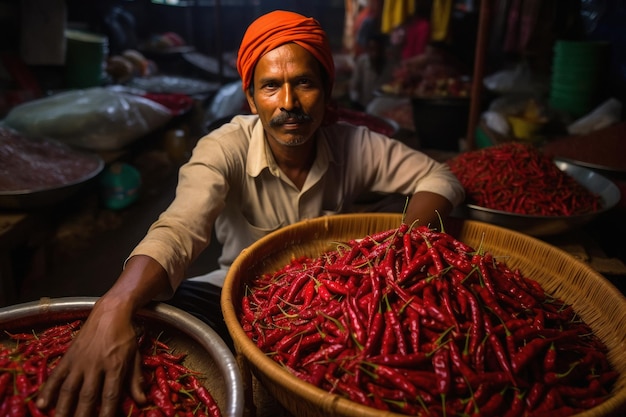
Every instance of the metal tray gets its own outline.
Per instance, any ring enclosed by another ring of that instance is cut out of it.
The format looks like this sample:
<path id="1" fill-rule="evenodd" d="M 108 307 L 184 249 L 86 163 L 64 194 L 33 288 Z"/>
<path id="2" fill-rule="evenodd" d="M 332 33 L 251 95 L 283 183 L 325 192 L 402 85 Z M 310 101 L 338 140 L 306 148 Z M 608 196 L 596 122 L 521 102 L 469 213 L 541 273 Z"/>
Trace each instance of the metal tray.
<path id="1" fill-rule="evenodd" d="M 21 210 L 39 208 L 50 206 L 58 203 L 70 197 L 85 186 L 101 172 L 104 168 L 105 164 L 102 158 L 97 154 L 85 152 L 84 154 L 94 160 L 96 165 L 95 169 L 73 182 L 60 185 L 55 187 L 27 190 L 18 190 L 4 191 L 0 190 L 0 208 Z"/>
<path id="2" fill-rule="evenodd" d="M 512 213 L 469 204 L 459 206 L 453 211 L 452 216 L 473 220 L 477 220 L 518 231 L 533 236 L 548 236 L 562 233 L 585 224 L 616 206 L 621 198 L 620 190 L 611 180 L 591 169 L 583 167 L 561 159 L 555 159 L 555 164 L 563 171 L 570 175 L 579 183 L 592 192 L 600 196 L 602 201 L 602 208 L 595 212 L 581 215 L 569 216 L 537 216 Z"/>
<path id="3" fill-rule="evenodd" d="M 243 385 L 238 366 L 232 352 L 214 330 L 195 317 L 177 308 L 161 303 L 155 303 L 149 307 L 140 310 L 135 317 L 137 321 L 145 326 L 162 332 L 168 343 L 176 352 L 186 352 L 187 356 L 184 361 L 185 366 L 205 375 L 204 384 L 214 397 L 224 416 L 239 417 L 243 415 L 244 405 Z M 35 331 L 48 327 L 73 321 L 86 319 L 96 300 L 92 297 L 65 297 L 67 298 L 47 299 L 0 308 L 0 329 L 14 333 Z M 0 337 L 0 343 L 11 342 L 4 332 Z"/>

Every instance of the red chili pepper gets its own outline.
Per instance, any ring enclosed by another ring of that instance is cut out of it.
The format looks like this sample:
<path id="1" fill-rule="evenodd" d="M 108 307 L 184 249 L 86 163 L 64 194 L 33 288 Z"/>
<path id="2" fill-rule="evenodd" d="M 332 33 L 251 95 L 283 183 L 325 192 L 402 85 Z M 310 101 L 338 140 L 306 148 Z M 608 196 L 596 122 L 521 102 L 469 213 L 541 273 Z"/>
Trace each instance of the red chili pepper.
<path id="1" fill-rule="evenodd" d="M 171 394 L 170 386 L 167 381 L 168 381 L 168 376 L 166 371 L 163 366 L 158 366 L 155 370 L 155 376 L 158 388 L 163 392 L 165 396 L 169 398 Z"/>
<path id="2" fill-rule="evenodd" d="M 524 400 L 524 393 L 514 393 L 511 401 L 503 416 L 504 417 L 522 417 L 525 411 L 524 408 L 525 407 Z"/>
<path id="3" fill-rule="evenodd" d="M 427 247 L 427 253 L 430 257 L 435 268 L 436 274 L 438 276 L 444 272 L 445 267 L 443 263 L 442 257 L 438 250 L 422 232 L 420 231 L 424 229 L 417 228 L 419 229 L 414 229 L 420 235 Z"/>
<path id="4" fill-rule="evenodd" d="M 475 290 L 487 309 L 493 312 L 493 314 L 497 316 L 500 321 L 506 322 L 512 319 L 511 314 L 503 309 L 503 308 L 499 303 L 496 297 L 485 287 L 473 284 L 471 289 Z"/>
<path id="5" fill-rule="evenodd" d="M 8 417 L 26 417 L 27 409 L 24 398 L 18 394 L 9 396 L 6 400 L 8 405 Z"/>
<path id="6" fill-rule="evenodd" d="M 292 326 L 288 326 L 284 327 L 281 327 L 269 330 L 263 333 L 262 337 L 256 341 L 257 345 L 262 349 L 270 348 L 274 346 L 275 343 L 284 338 L 293 331 Z"/>
<path id="7" fill-rule="evenodd" d="M 436 375 L 437 393 L 444 395 L 450 391 L 451 381 L 451 373 L 449 361 L 449 349 L 444 345 L 437 349 L 432 356 L 432 365 Z"/>
<path id="8" fill-rule="evenodd" d="M 384 314 L 386 319 L 386 326 L 391 328 L 395 336 L 395 342 L 396 348 L 398 353 L 407 355 L 408 351 L 407 344 L 405 339 L 404 332 L 401 326 L 400 320 L 395 309 L 388 304 L 387 309 Z"/>
<path id="9" fill-rule="evenodd" d="M 221 411 L 217 403 L 213 397 L 207 389 L 202 385 L 199 382 L 196 378 L 192 378 L 191 383 L 201 401 L 207 408 L 208 414 L 212 417 L 221 417 Z"/>
<path id="10" fill-rule="evenodd" d="M 0 399 L 1 401 L 4 397 L 6 393 L 7 394 L 9 389 L 9 385 L 12 381 L 13 380 L 12 373 L 8 372 L 3 372 L 0 376 Z"/>
<path id="11" fill-rule="evenodd" d="M 397 279 L 397 283 L 402 283 L 414 276 L 418 272 L 422 269 L 432 264 L 433 260 L 431 255 L 427 252 L 422 254 L 416 254 L 409 264 L 405 266 L 403 270 L 400 273 Z"/>
<path id="12" fill-rule="evenodd" d="M 293 331 L 281 339 L 273 346 L 276 351 L 282 352 L 286 352 L 296 343 L 304 336 L 312 333 L 317 331 L 317 322 L 313 321 L 301 326 L 294 327 Z"/>
<path id="13" fill-rule="evenodd" d="M 420 317 L 418 312 L 413 309 L 409 308 L 405 310 L 407 315 L 406 321 L 408 322 L 409 338 L 409 342 L 413 353 L 417 353 L 421 351 L 420 339 L 421 335 Z"/>
<path id="14" fill-rule="evenodd" d="M 24 398 L 27 398 L 37 390 L 37 387 L 33 387 L 27 375 L 23 373 L 18 373 L 15 377 L 15 382 L 18 393 Z"/>
<path id="15" fill-rule="evenodd" d="M 333 296 L 326 285 L 320 283 L 320 284 L 316 286 L 317 292 L 319 297 L 326 303 L 327 303 L 331 300 Z"/>
<path id="16" fill-rule="evenodd" d="M 373 316 L 368 329 L 367 330 L 368 335 L 369 335 L 363 348 L 362 354 L 365 356 L 368 356 L 372 354 L 375 348 L 379 346 L 383 341 L 381 339 L 385 330 L 384 327 L 384 317 L 382 311 L 378 310 Z"/>
<path id="17" fill-rule="evenodd" d="M 369 382 L 366 385 L 367 390 L 375 408 L 381 410 L 391 410 L 388 402 L 393 401 L 402 401 L 406 400 L 405 394 L 400 391 L 391 389 Z"/>
<path id="18" fill-rule="evenodd" d="M 484 328 L 483 321 L 482 310 L 476 298 L 472 292 L 461 284 L 457 289 L 468 301 L 470 308 L 471 318 L 470 337 L 468 349 L 470 355 L 474 355 L 477 351 L 478 347 L 482 340 Z"/>
<path id="19" fill-rule="evenodd" d="M 502 388 L 508 385 L 510 386 L 510 378 L 505 372 L 501 371 L 487 371 L 483 372 L 476 372 L 472 373 L 467 376 L 458 376 L 460 382 L 467 384 L 471 387 L 475 388 L 483 384 L 487 384 L 493 387 Z"/>
<path id="20" fill-rule="evenodd" d="M 174 417 L 176 413 L 176 410 L 168 395 L 167 395 L 159 389 L 158 385 L 152 385 L 149 392 L 149 397 L 152 402 L 163 412 L 166 417 Z"/>
<path id="21" fill-rule="evenodd" d="M 544 356 L 543 363 L 543 368 L 544 372 L 554 371 L 556 366 L 556 361 L 557 351 L 554 343 L 555 342 L 551 343 Z"/>
<path id="22" fill-rule="evenodd" d="M 437 298 L 434 292 L 434 286 L 425 286 L 423 293 L 424 297 L 423 301 L 423 305 L 428 315 L 438 322 L 442 324 L 446 327 L 454 325 L 454 320 L 450 317 L 443 313 L 437 304 Z"/>
<path id="23" fill-rule="evenodd" d="M 565 372 L 558 373 L 553 371 L 544 374 L 544 382 L 548 385 L 553 385 L 558 383 L 562 383 L 572 372 L 579 364 L 577 362 L 573 362 Z"/>
<path id="24" fill-rule="evenodd" d="M 515 300 L 515 305 L 521 310 L 531 310 L 535 308 L 539 305 L 539 299 L 529 293 L 526 289 L 521 287 L 515 279 L 513 274 L 508 271 L 506 275 L 501 271 L 496 270 L 494 274 L 499 288 L 499 293 L 509 296 L 513 300 Z"/>
<path id="25" fill-rule="evenodd" d="M 303 300 L 302 305 L 307 306 L 311 304 L 313 300 L 317 293 L 316 290 L 316 284 L 314 280 L 309 280 L 305 285 L 303 289 Z"/>
<path id="26" fill-rule="evenodd" d="M 171 349 L 170 348 L 166 343 L 161 340 L 154 338 L 153 337 L 151 341 L 154 346 L 155 350 L 159 350 L 160 349 L 165 351 L 169 351 Z"/>
<path id="27" fill-rule="evenodd" d="M 403 391 L 413 398 L 417 397 L 419 394 L 415 386 L 403 375 L 399 372 L 390 367 L 383 365 L 373 365 L 373 370 L 376 376 L 380 377 L 387 382 L 396 389 Z"/>
<path id="28" fill-rule="evenodd" d="M 242 310 L 245 320 L 246 320 L 250 323 L 254 323 L 255 321 L 255 315 L 252 310 L 251 308 L 250 301 L 250 297 L 246 296 L 242 298 Z"/>
<path id="29" fill-rule="evenodd" d="M 530 362 L 537 359 L 538 357 L 546 347 L 550 345 L 551 341 L 549 339 L 535 338 L 520 349 L 517 352 L 511 359 L 511 368 L 514 373 L 518 373 Z"/>
<path id="30" fill-rule="evenodd" d="M 412 259 L 414 250 L 412 242 L 411 234 L 409 233 L 405 233 L 402 238 L 403 238 L 403 254 L 405 259 L 405 263 L 409 263 Z"/>
<path id="31" fill-rule="evenodd" d="M 360 389 L 356 386 L 342 381 L 338 379 L 335 379 L 329 382 L 333 385 L 335 390 L 338 390 L 346 395 L 351 400 L 364 405 L 369 406 L 373 405 L 372 401 L 365 392 Z"/>
<path id="32" fill-rule="evenodd" d="M 289 288 L 285 296 L 285 301 L 289 303 L 293 303 L 297 301 L 297 297 L 302 294 L 299 294 L 304 286 L 309 282 L 315 282 L 310 278 L 315 275 L 309 273 L 308 271 L 304 271 L 298 273 L 290 284 Z M 300 299 L 304 299 L 301 296 Z"/>
<path id="33" fill-rule="evenodd" d="M 380 355 L 389 355 L 397 352 L 397 344 L 396 335 L 392 327 L 385 323 L 383 326 L 383 333 L 380 345 Z"/>
<path id="34" fill-rule="evenodd" d="M 475 372 L 468 363 L 463 360 L 461 353 L 456 343 L 452 340 L 446 345 L 449 350 L 449 355 L 452 363 L 455 369 L 459 371 L 465 378 L 471 378 L 475 373 Z"/>
<path id="35" fill-rule="evenodd" d="M 500 416 L 503 410 L 504 402 L 504 393 L 501 391 L 493 394 L 486 403 L 479 407 L 481 417 Z"/>
<path id="36" fill-rule="evenodd" d="M 312 353 L 306 357 L 302 361 L 302 365 L 306 367 L 311 364 L 320 361 L 326 361 L 335 357 L 346 348 L 343 344 L 331 344 L 323 348 Z"/>
<path id="37" fill-rule="evenodd" d="M 150 408 L 145 410 L 145 417 L 166 417 L 166 415 L 161 412 L 161 410 L 157 408 Z"/>
<path id="38" fill-rule="evenodd" d="M 331 274 L 336 274 L 342 276 L 348 277 L 353 276 L 359 276 L 363 275 L 367 273 L 367 269 L 352 265 L 346 264 L 341 264 L 331 263 L 324 266 L 324 267 L 327 272 Z"/>
<path id="39" fill-rule="evenodd" d="M 457 270 L 465 274 L 469 274 L 474 268 L 473 266 L 464 253 L 456 252 L 442 245 L 438 245 L 437 247 L 442 257 L 449 265 L 454 267 Z"/>
<path id="40" fill-rule="evenodd" d="M 577 399 L 574 404 L 578 406 L 578 407 L 586 409 L 590 409 L 595 407 L 601 404 L 606 401 L 607 398 L 604 396 L 600 396 L 602 397 L 585 398 Z"/>
<path id="41" fill-rule="evenodd" d="M 493 282 L 492 278 L 491 273 L 487 264 L 489 258 L 487 257 L 488 253 L 482 256 L 477 254 L 478 255 L 474 255 L 472 262 L 473 264 L 478 266 L 480 273 L 483 285 L 489 292 L 493 297 L 496 297 L 497 291 Z"/>
<path id="42" fill-rule="evenodd" d="M 344 305 L 346 314 L 348 319 L 351 326 L 351 334 L 355 342 L 358 343 L 361 348 L 365 344 L 367 336 L 363 323 L 359 317 L 357 311 L 353 307 L 351 302 L 347 301 Z"/>
<path id="43" fill-rule="evenodd" d="M 526 406 L 528 410 L 532 410 L 536 408 L 546 391 L 546 387 L 543 382 L 535 381 L 532 385 L 526 396 Z"/>
<path id="44" fill-rule="evenodd" d="M 512 366 L 510 361 L 504 348 L 500 342 L 495 334 L 491 333 L 488 337 L 488 340 L 498 362 L 501 368 L 510 378 L 513 385 L 516 386 L 519 385 L 513 375 Z"/>
<path id="45" fill-rule="evenodd" d="M 121 407 L 125 417 L 139 417 L 143 415 L 143 413 L 140 406 L 136 404 L 134 400 L 129 396 L 127 396 L 123 399 Z"/>

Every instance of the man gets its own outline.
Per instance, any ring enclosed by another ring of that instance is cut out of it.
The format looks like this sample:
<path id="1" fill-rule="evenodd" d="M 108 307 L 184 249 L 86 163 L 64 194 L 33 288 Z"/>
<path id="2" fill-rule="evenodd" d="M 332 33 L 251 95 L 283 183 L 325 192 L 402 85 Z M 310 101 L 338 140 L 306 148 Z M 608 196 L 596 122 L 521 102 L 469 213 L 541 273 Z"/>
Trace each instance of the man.
<path id="1" fill-rule="evenodd" d="M 114 416 L 123 387 L 127 387 L 137 402 L 146 401 L 141 385 L 140 363 L 132 321 L 135 312 L 154 299 L 167 299 L 182 283 L 186 267 L 206 248 L 214 226 L 217 237 L 223 245 L 219 271 L 207 275 L 203 285 L 219 289 L 229 266 L 241 250 L 259 238 L 279 228 L 303 219 L 350 210 L 353 201 L 364 191 L 391 192 L 413 195 L 406 211 L 407 221 L 418 220 L 420 224 L 438 223 L 437 212 L 445 216 L 463 197 L 463 188 L 447 167 L 400 143 L 362 128 L 333 122 L 329 106 L 334 77 L 332 55 L 326 35 L 316 21 L 291 12 L 278 11 L 259 17 L 246 31 L 236 60 L 247 100 L 254 115 L 239 116 L 199 141 L 189 162 L 181 168 L 176 196 L 171 205 L 151 227 L 146 236 L 131 253 L 118 280 L 98 301 L 69 350 L 43 387 L 36 404 L 41 407 L 52 406 L 56 397 L 56 416 L 93 416 L 96 405 L 100 404 L 100 417 Z M 221 313 L 218 299 L 212 308 L 209 303 L 204 309 L 218 317 Z"/>

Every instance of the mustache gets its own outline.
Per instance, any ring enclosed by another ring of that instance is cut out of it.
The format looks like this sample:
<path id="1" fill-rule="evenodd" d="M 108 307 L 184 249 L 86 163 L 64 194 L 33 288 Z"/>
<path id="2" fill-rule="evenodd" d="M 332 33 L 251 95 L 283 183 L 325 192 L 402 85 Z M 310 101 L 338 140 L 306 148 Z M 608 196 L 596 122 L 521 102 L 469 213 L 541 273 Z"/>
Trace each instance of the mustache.
<path id="1" fill-rule="evenodd" d="M 289 120 L 294 120 L 297 122 L 312 122 L 312 117 L 299 109 L 295 109 L 290 111 L 283 108 L 281 108 L 281 113 L 270 120 L 269 124 L 273 127 L 278 126 L 284 124 Z"/>

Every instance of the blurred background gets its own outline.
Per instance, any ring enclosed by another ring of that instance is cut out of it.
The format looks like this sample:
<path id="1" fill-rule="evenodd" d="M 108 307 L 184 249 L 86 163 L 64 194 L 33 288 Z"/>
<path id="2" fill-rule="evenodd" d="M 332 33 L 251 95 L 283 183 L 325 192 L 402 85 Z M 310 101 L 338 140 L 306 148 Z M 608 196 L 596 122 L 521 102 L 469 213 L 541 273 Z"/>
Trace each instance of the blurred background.
<path id="1" fill-rule="evenodd" d="M 526 142 L 607 176 L 622 192 L 616 209 L 584 228 L 547 238 L 623 286 L 625 244 L 607 244 L 613 234 L 623 232 L 626 127 L 622 103 L 626 98 L 626 0 L 331 0 L 319 1 L 275 0 L 0 0 L 0 127 L 5 141 L 0 144 L 0 187 L 0 306 L 45 296 L 100 295 L 118 275 L 125 257 L 173 197 L 177 168 L 187 160 L 196 140 L 237 113 L 248 111 L 234 64 L 239 43 L 248 24 L 260 15 L 275 9 L 291 10 L 316 18 L 328 33 L 335 57 L 337 81 L 332 95 L 341 119 L 385 133 L 444 162 L 461 153 L 509 142 Z M 15 154 L 26 155 L 26 148 L 11 149 L 17 136 L 58 141 L 96 160 L 79 179 L 37 192 L 25 185 L 18 193 L 10 188 L 16 172 L 30 171 L 34 165 L 19 165 Z M 214 268 L 219 247 L 214 243 L 188 273 L 194 275 Z"/>

